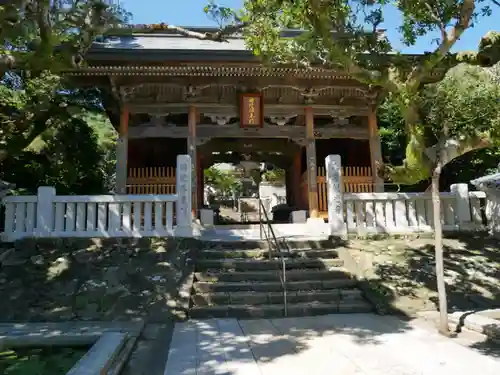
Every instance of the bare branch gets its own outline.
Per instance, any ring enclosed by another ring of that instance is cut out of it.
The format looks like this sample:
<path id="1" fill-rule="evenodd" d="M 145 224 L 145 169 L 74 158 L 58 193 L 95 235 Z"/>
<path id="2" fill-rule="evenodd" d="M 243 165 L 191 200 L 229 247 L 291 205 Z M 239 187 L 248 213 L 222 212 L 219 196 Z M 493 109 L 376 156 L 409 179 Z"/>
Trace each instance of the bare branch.
<path id="1" fill-rule="evenodd" d="M 42 46 L 41 50 L 50 47 L 52 30 L 51 25 L 49 11 L 50 6 L 50 2 L 46 0 L 39 0 L 37 4 L 37 12 L 36 17 L 40 33 L 40 37 L 43 48 Z"/>
<path id="2" fill-rule="evenodd" d="M 422 81 L 448 54 L 456 42 L 467 28 L 469 27 L 475 7 L 475 0 L 464 0 L 458 19 L 450 32 L 445 39 L 443 39 L 435 51 L 431 53 L 424 64 L 420 64 L 416 66 L 409 75 L 406 81 L 406 86 L 412 90 L 417 90 Z"/>
<path id="3" fill-rule="evenodd" d="M 187 29 L 179 26 L 171 25 L 167 25 L 167 29 L 176 31 L 182 35 L 191 38 L 202 40 L 207 40 L 221 42 L 226 41 L 226 37 L 235 33 L 245 28 L 248 24 L 243 22 L 241 23 L 228 25 L 215 32 L 208 32 L 202 33 Z"/>
<path id="4" fill-rule="evenodd" d="M 442 41 L 443 41 L 447 40 L 448 36 L 447 34 L 446 27 L 441 18 L 435 13 L 433 8 L 432 7 L 429 3 L 425 3 L 426 6 L 428 11 L 431 16 L 436 22 L 440 29 Z"/>
<path id="5" fill-rule="evenodd" d="M 500 7 L 500 1 L 495 0 L 491 0 L 494 4 Z"/>

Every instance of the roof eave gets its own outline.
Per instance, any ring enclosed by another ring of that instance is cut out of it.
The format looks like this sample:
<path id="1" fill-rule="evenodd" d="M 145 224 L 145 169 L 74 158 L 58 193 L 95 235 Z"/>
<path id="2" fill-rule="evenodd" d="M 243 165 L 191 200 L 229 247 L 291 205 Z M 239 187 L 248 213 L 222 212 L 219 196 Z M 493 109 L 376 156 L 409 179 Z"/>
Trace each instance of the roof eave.
<path id="1" fill-rule="evenodd" d="M 86 56 L 86 60 L 90 62 L 97 61 L 115 60 L 122 61 L 131 61 L 130 55 L 134 56 L 133 62 L 154 62 L 177 61 L 222 61 L 245 62 L 256 62 L 260 60 L 249 51 L 221 50 L 213 50 L 209 51 L 201 50 L 176 50 L 154 49 L 145 49 L 141 50 L 133 49 L 120 49 L 94 48 L 89 51 Z"/>

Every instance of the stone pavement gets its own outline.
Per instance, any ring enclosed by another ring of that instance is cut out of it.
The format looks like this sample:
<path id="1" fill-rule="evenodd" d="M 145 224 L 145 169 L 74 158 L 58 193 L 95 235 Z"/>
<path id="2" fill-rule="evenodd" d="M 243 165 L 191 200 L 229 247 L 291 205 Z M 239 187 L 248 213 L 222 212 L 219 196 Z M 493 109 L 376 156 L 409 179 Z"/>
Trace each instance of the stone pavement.
<path id="1" fill-rule="evenodd" d="M 304 375 L 334 374 L 349 375 L 469 375 L 477 372 L 483 375 L 500 375 L 500 358 L 493 353 L 485 354 L 467 347 L 458 341 L 440 336 L 433 327 L 419 321 L 406 322 L 392 316 L 378 316 L 371 314 L 348 314 L 313 317 L 239 321 L 234 319 L 218 319 L 203 321 L 192 321 L 177 324 L 174 330 L 164 375 Z"/>

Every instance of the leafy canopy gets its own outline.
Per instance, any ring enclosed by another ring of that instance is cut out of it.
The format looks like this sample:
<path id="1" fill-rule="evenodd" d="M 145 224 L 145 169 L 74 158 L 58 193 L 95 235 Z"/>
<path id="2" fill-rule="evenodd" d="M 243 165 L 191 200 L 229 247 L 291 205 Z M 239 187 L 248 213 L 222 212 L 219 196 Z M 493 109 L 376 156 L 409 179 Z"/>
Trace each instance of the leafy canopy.
<path id="1" fill-rule="evenodd" d="M 445 78 L 439 83 L 426 86 L 422 91 L 419 104 L 419 111 L 423 122 L 427 125 L 425 135 L 425 144 L 433 146 L 437 141 L 445 128 L 448 133 L 448 138 L 468 138 L 472 139 L 476 137 L 491 136 L 493 146 L 500 138 L 499 134 L 500 128 L 500 86 L 495 74 L 497 67 L 493 70 L 462 64 L 450 70 Z M 388 159 L 388 163 L 397 164 L 402 162 L 405 156 L 404 144 L 405 140 L 405 124 L 399 107 L 389 95 L 381 104 L 378 111 L 378 120 L 382 142 L 383 153 Z M 466 182 L 496 170 L 500 155 L 500 151 L 498 147 L 479 150 L 455 159 L 443 171 L 443 189 L 449 190 L 447 183 Z M 409 175 L 408 184 L 414 182 Z M 398 179 L 404 181 L 406 176 L 402 176 Z M 434 151 L 430 148 L 428 152 Z"/>
<path id="2" fill-rule="evenodd" d="M 456 126 L 452 133 L 449 124 L 435 133 L 435 144 L 428 144 L 428 126 L 420 115 L 422 89 L 427 85 L 441 81 L 449 69 L 462 61 L 479 65 L 492 65 L 500 59 L 500 33 L 489 33 L 482 39 L 477 53 L 452 53 L 452 48 L 464 32 L 482 17 L 491 15 L 491 5 L 496 6 L 495 2 L 483 0 L 336 0 L 332 1 L 316 0 L 245 0 L 243 10 L 231 12 L 212 3 L 205 10 L 213 17 L 218 17 L 223 28 L 233 31 L 235 23 L 240 26 L 248 45 L 255 54 L 272 64 L 294 64 L 305 67 L 317 65 L 343 71 L 380 92 L 382 96 L 389 95 L 400 110 L 404 121 L 407 146 L 402 166 L 380 165 L 380 173 L 389 179 L 407 182 L 416 182 L 429 178 L 436 165 L 450 163 L 450 147 L 455 149 L 454 158 L 475 149 L 489 147 L 496 132 L 486 129 L 472 138 L 467 129 Z M 402 23 L 398 30 L 401 40 L 407 45 L 414 45 L 418 38 L 437 31 L 440 37 L 433 49 L 422 56 L 404 56 L 395 51 L 383 32 L 379 28 L 390 5 L 401 15 Z M 302 32 L 288 33 L 283 29 L 298 29 Z M 445 137 L 457 136 L 452 142 L 445 142 Z"/>
<path id="3" fill-rule="evenodd" d="M 66 68 L 71 64 L 78 63 L 96 37 L 104 32 L 107 28 L 116 26 L 127 20 L 129 16 L 117 3 L 111 0 L 12 0 L 0 6 L 0 64 L 3 73 L 9 68 L 21 69 L 25 71 L 39 72 L 45 70 L 55 71 Z"/>
<path id="4" fill-rule="evenodd" d="M 116 26 L 127 20 L 128 14 L 113 1 L 103 0 L 14 0 L 0 4 L 0 74 L 2 81 L 0 88 L 0 163 L 9 156 L 19 154 L 44 132 L 62 121 L 70 121 L 84 108 L 102 112 L 101 103 L 94 90 L 81 90 L 69 85 L 59 73 L 64 70 L 81 63 L 82 57 L 91 45 L 97 35 L 101 34 L 108 28 Z"/>

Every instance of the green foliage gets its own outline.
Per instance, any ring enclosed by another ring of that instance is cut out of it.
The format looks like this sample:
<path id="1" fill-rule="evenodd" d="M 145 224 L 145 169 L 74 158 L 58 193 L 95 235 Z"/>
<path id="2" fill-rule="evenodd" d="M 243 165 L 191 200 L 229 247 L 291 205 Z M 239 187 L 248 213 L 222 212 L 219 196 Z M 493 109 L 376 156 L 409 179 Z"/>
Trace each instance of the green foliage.
<path id="1" fill-rule="evenodd" d="M 492 79 L 491 75 L 482 68 L 465 65 L 460 65 L 449 71 L 446 77 L 438 84 L 430 86 L 424 91 L 424 106 L 425 114 L 422 119 L 432 128 L 434 135 L 438 138 L 442 131 L 447 131 L 447 136 L 454 138 L 460 137 L 464 138 L 482 136 L 496 140 L 500 139 L 500 85 Z"/>
<path id="2" fill-rule="evenodd" d="M 420 109 L 424 87 L 442 80 L 449 69 L 461 61 L 482 65 L 492 65 L 500 59 L 498 33 L 490 33 L 481 40 L 478 53 L 456 54 L 451 52 L 456 42 L 477 19 L 492 15 L 488 3 L 483 0 L 434 0 L 398 1 L 391 3 L 402 18 L 402 25 L 395 30 L 405 45 L 415 45 L 420 37 L 436 32 L 441 36 L 430 52 L 417 58 L 404 56 L 395 51 L 389 41 L 379 29 L 389 5 L 387 0 L 361 0 L 321 1 L 299 0 L 246 0 L 243 13 L 239 20 L 249 47 L 266 62 L 273 64 L 293 64 L 304 67 L 321 66 L 344 71 L 370 87 L 390 96 L 393 103 L 399 107 L 404 124 L 406 147 L 404 157 L 398 166 L 386 165 L 381 167 L 381 171 L 387 179 L 410 184 L 429 178 L 436 165 L 443 165 L 470 151 L 487 146 L 492 143 L 497 131 L 483 126 L 481 132 L 470 132 L 470 127 L 464 128 L 464 117 L 452 128 L 448 125 L 444 128 L 429 127 L 428 120 L 420 118 Z M 458 145 L 452 158 L 449 145 L 443 141 L 446 137 Z M 283 33 L 283 29 L 291 28 L 303 30 L 295 33 Z"/>
<path id="3" fill-rule="evenodd" d="M 110 139 L 104 139 L 97 131 L 104 129 L 109 122 L 103 121 L 96 127 L 97 118 L 91 123 L 75 117 L 46 132 L 41 137 L 38 150 L 29 150 L 8 158 L 4 162 L 0 171 L 0 178 L 16 184 L 19 193 L 35 194 L 39 185 L 54 186 L 59 194 L 100 194 L 108 192 L 111 188 L 109 178 L 114 168 L 114 145 Z"/>
<path id="4" fill-rule="evenodd" d="M 66 374 L 77 361 L 86 353 L 87 349 L 83 348 L 75 349 L 59 349 L 47 348 L 43 349 L 9 350 L 0 352 L 0 373 L 7 375 L 61 375 Z"/>
<path id="5" fill-rule="evenodd" d="M 116 2 L 105 0 L 65 0 L 61 1 L 47 0 L 14 0 L 0 6 L 0 74 L 3 78 L 0 89 L 0 174 L 4 179 L 15 183 L 19 189 L 33 193 L 39 185 L 54 185 L 60 193 L 70 194 L 81 193 L 101 193 L 108 190 L 108 174 L 114 163 L 114 132 L 108 121 L 103 120 L 100 94 L 98 90 L 84 90 L 74 87 L 61 76 L 61 71 L 81 65 L 83 56 L 96 37 L 110 28 L 122 24 L 130 16 Z"/>
<path id="6" fill-rule="evenodd" d="M 210 185 L 221 195 L 226 196 L 230 195 L 234 191 L 240 191 L 242 185 L 240 180 L 233 171 L 228 171 L 220 169 L 215 166 L 212 166 L 204 170 L 204 180 L 206 184 Z"/>
<path id="7" fill-rule="evenodd" d="M 271 183 L 278 184 L 285 184 L 286 172 L 284 169 L 278 168 L 280 169 L 275 169 L 268 171 L 266 171 L 263 175 L 263 180 Z"/>
<path id="8" fill-rule="evenodd" d="M 87 90 L 76 89 L 68 84 L 60 75 L 61 71 L 81 64 L 83 56 L 96 37 L 111 27 L 117 26 L 126 21 L 129 15 L 115 2 L 100 0 L 66 0 L 62 1 L 44 0 L 14 0 L 0 7 L 0 75 L 3 79 L 0 90 L 0 162 L 10 156 L 16 157 L 36 139 L 40 143 L 40 135 L 52 127 L 63 121 L 70 121 L 84 108 L 101 112 L 102 108 L 98 95 Z"/>
<path id="9" fill-rule="evenodd" d="M 13 67 L 30 73 L 32 77 L 46 70 L 56 72 L 78 62 L 96 37 L 111 27 L 116 26 L 126 21 L 129 16 L 116 2 L 103 0 L 65 0 L 61 1 L 51 0 L 12 0 L 0 7 L 0 67 L 2 72 Z"/>
<path id="10" fill-rule="evenodd" d="M 492 172 L 497 166 L 500 156 L 500 150 L 495 143 L 499 141 L 500 121 L 500 86 L 495 73 L 499 67 L 494 67 L 491 71 L 479 67 L 460 65 L 449 71 L 448 75 L 439 83 L 425 87 L 422 93 L 419 103 L 419 113 L 426 126 L 424 143 L 431 146 L 436 143 L 438 138 L 442 136 L 443 125 L 447 123 L 448 139 L 462 139 L 465 145 L 465 140 L 486 137 L 493 143 L 490 148 L 474 150 L 452 160 L 443 171 L 441 188 L 447 190 L 450 184 L 460 182 L 466 182 Z M 407 143 L 406 127 L 402 112 L 399 106 L 390 95 L 381 104 L 378 109 L 378 120 L 384 155 L 386 162 L 394 165 L 401 164 L 406 157 L 403 145 Z"/>

